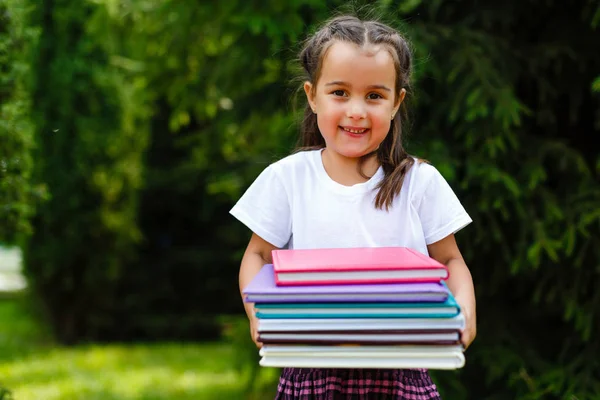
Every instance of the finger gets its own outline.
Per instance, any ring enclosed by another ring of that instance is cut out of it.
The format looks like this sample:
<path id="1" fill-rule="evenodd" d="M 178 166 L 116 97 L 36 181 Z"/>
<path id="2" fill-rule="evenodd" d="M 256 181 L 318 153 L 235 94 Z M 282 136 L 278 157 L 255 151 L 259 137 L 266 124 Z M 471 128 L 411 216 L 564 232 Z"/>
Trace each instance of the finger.
<path id="1" fill-rule="evenodd" d="M 472 341 L 471 336 L 468 334 L 464 334 L 462 338 L 462 342 L 465 349 L 466 350 L 469 346 Z"/>

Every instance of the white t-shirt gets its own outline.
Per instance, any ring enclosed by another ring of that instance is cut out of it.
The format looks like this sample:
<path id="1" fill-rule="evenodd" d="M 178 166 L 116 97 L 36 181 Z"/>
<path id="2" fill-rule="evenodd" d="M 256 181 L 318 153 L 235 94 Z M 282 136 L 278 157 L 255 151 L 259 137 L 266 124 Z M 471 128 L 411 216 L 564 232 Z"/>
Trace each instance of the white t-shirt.
<path id="1" fill-rule="evenodd" d="M 257 235 L 278 248 L 310 249 L 315 248 L 382 247 L 402 246 L 414 249 L 428 255 L 427 246 L 461 229 L 472 221 L 447 182 L 431 164 L 416 162 L 406 175 L 401 191 L 388 211 L 376 209 L 374 205 L 377 185 L 383 177 L 383 168 L 379 168 L 373 177 L 366 182 L 350 186 L 345 186 L 336 182 L 329 177 L 322 163 L 321 150 L 298 152 L 268 166 L 251 185 L 230 212 L 234 216 L 250 228 Z"/>

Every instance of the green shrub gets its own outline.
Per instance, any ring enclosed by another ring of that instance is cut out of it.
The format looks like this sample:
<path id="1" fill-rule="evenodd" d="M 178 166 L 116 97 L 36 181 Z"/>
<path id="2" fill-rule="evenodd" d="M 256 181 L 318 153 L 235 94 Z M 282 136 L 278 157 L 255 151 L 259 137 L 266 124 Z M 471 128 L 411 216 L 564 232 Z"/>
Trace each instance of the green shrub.
<path id="1" fill-rule="evenodd" d="M 30 104 L 30 96 L 26 86 L 29 71 L 28 58 L 31 43 L 36 41 L 36 32 L 26 23 L 27 13 L 19 0 L 0 0 L 0 202 L 0 243 L 15 244 L 31 231 L 29 220 L 34 211 L 35 204 L 44 194 L 43 187 L 36 187 L 31 180 L 33 161 L 31 153 L 34 145 L 32 126 L 28 113 Z"/>
<path id="2" fill-rule="evenodd" d="M 100 1 L 64 4 L 28 1 L 35 11 L 31 26 L 41 32 L 33 74 L 31 94 L 37 150 L 34 181 L 46 186 L 50 195 L 33 221 L 34 233 L 26 250 L 26 268 L 34 290 L 47 308 L 58 337 L 63 341 L 173 337 L 203 338 L 219 335 L 215 313 L 242 312 L 237 285 L 237 270 L 249 232 L 226 213 L 238 197 L 267 164 L 288 153 L 294 141 L 297 121 L 289 99 L 294 92 L 292 60 L 299 40 L 342 1 L 266 1 L 256 5 L 236 0 L 216 2 L 126 2 Z M 600 129 L 598 78 L 600 67 L 598 27 L 600 8 L 590 2 L 514 2 L 376 2 L 391 20 L 411 22 L 402 27 L 415 46 L 414 118 L 408 144 L 409 152 L 431 160 L 453 186 L 475 222 L 457 237 L 474 277 L 478 299 L 479 335 L 467 354 L 467 368 L 454 373 L 434 373 L 447 399 L 588 399 L 600 392 L 597 373 L 600 298 L 593 285 L 599 279 L 600 239 L 600 153 L 590 140 Z"/>
<path id="3" fill-rule="evenodd" d="M 10 391 L 1 387 L 0 388 L 0 400 L 12 400 L 12 397 Z"/>
<path id="4" fill-rule="evenodd" d="M 31 24 L 40 34 L 33 53 L 31 83 L 32 113 L 34 121 L 36 142 L 34 179 L 47 187 L 50 198 L 40 206 L 32 222 L 33 232 L 24 251 L 25 269 L 32 289 L 45 309 L 57 339 L 66 343 L 101 337 L 104 333 L 120 329 L 112 315 L 122 306 L 123 299 L 117 297 L 119 282 L 126 273 L 126 265 L 135 258 L 134 250 L 141 237 L 136 221 L 137 193 L 142 182 L 142 156 L 147 142 L 139 121 L 145 110 L 138 104 L 143 97 L 126 75 L 112 66 L 110 52 L 120 43 L 117 37 L 110 43 L 92 22 L 99 8 L 91 2 L 64 3 L 49 1 L 25 1 L 31 10 Z"/>

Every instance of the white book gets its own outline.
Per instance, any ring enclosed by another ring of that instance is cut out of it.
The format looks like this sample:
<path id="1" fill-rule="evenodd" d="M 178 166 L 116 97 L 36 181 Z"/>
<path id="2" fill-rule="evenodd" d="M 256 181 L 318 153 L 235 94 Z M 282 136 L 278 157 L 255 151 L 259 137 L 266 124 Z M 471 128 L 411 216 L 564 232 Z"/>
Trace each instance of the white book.
<path id="1" fill-rule="evenodd" d="M 292 332 L 301 331 L 305 332 L 310 331 L 329 331 L 394 330 L 463 330 L 465 322 L 463 313 L 451 318 L 350 318 L 320 319 L 316 318 L 298 319 L 259 319 L 258 331 L 263 332 L 288 331 Z"/>
<path id="2" fill-rule="evenodd" d="M 318 356 L 312 357 L 292 355 L 288 356 L 263 356 L 259 362 L 260 366 L 282 368 L 286 367 L 305 368 L 359 368 L 404 369 L 415 369 L 419 368 L 430 369 L 441 369 L 446 370 L 462 368 L 466 362 L 463 353 L 454 353 L 456 354 L 434 357 L 406 356 L 393 358 L 375 357 L 326 357 Z"/>
<path id="3" fill-rule="evenodd" d="M 395 345 L 361 346 L 321 345 L 317 346 L 311 345 L 289 345 L 269 344 L 262 347 L 258 353 L 262 356 L 284 356 L 317 357 L 339 357 L 343 358 L 354 357 L 377 357 L 390 358 L 413 357 L 436 358 L 436 357 L 453 355 L 463 353 L 463 345 Z"/>
<path id="4" fill-rule="evenodd" d="M 300 332 L 280 333 L 274 333 L 266 332 L 261 334 L 261 339 L 265 341 L 270 340 L 290 341 L 301 342 L 306 341 L 339 342 L 400 342 L 449 342 L 458 341 L 460 337 L 459 332 L 437 333 L 370 333 L 366 334 L 341 332 L 333 334 L 329 333 L 304 333 Z"/>

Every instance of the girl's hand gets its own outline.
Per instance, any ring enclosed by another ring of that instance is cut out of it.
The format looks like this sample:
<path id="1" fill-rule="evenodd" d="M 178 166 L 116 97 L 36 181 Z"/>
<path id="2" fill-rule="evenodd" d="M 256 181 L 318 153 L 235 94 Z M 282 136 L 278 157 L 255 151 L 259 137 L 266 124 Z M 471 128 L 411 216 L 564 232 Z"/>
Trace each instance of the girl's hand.
<path id="1" fill-rule="evenodd" d="M 253 233 L 249 243 L 244 254 L 240 268 L 239 281 L 240 294 L 243 300 L 245 299 L 244 290 L 248 285 L 256 276 L 265 264 L 272 264 L 272 259 L 271 252 L 278 248 Z M 262 344 L 258 340 L 258 320 L 254 307 L 254 303 L 244 302 L 244 308 L 249 319 L 250 325 L 251 338 L 258 348 L 262 348 Z"/>
<path id="2" fill-rule="evenodd" d="M 262 343 L 258 341 L 258 319 L 254 314 L 250 319 L 250 326 L 251 336 L 253 341 L 259 349 L 262 347 Z"/>
<path id="3" fill-rule="evenodd" d="M 461 311 L 465 318 L 465 328 L 461 332 L 461 341 L 464 346 L 465 350 L 466 350 L 476 337 L 476 320 L 475 313 L 468 307 L 462 305 L 460 301 L 457 300 L 461 306 Z"/>
<path id="4" fill-rule="evenodd" d="M 446 282 L 448 287 L 455 297 L 456 301 L 460 305 L 461 311 L 465 319 L 465 327 L 461 332 L 461 341 L 465 349 L 470 345 L 475 338 L 476 334 L 476 302 L 472 277 L 468 268 L 465 263 L 456 243 L 455 237 L 452 233 L 445 238 L 438 241 L 427 246 L 430 256 L 448 267 L 449 276 Z"/>

